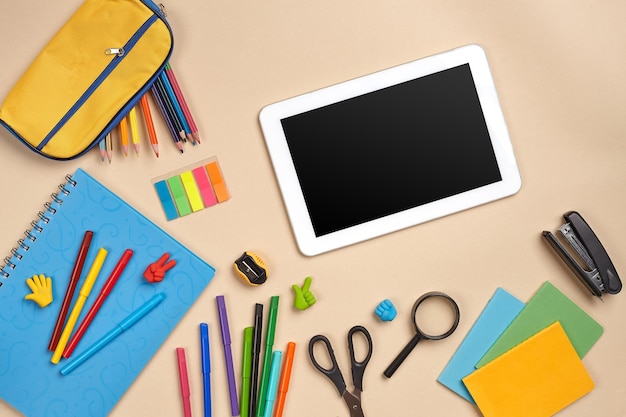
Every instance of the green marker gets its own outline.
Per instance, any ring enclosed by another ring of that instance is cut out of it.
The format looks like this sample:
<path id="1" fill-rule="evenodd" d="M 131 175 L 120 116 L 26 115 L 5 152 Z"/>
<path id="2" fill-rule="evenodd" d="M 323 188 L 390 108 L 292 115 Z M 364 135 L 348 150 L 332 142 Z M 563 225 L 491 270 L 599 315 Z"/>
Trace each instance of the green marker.
<path id="1" fill-rule="evenodd" d="M 263 417 L 265 409 L 266 396 L 268 385 L 271 368 L 271 362 L 274 339 L 275 330 L 278 311 L 279 296 L 272 296 L 270 302 L 270 307 L 268 315 L 268 323 L 265 338 L 265 345 L 262 370 L 258 395 L 257 398 L 258 401 L 256 413 L 256 417 Z"/>
<path id="2" fill-rule="evenodd" d="M 248 417 L 251 381 L 252 347 L 253 327 L 246 327 L 244 330 L 243 351 L 242 356 L 242 377 L 240 401 L 240 415 L 243 417 Z"/>

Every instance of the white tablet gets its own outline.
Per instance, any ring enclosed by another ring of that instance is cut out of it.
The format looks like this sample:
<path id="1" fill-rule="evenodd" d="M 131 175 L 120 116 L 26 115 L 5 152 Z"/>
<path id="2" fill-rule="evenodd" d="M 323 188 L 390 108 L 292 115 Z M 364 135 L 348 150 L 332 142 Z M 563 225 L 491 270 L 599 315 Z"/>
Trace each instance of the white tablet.
<path id="1" fill-rule="evenodd" d="M 484 52 L 480 46 L 469 45 L 378 72 L 266 106 L 260 113 L 260 122 L 295 237 L 301 252 L 310 256 L 372 238 L 514 194 L 520 189 L 521 181 L 507 129 Z"/>

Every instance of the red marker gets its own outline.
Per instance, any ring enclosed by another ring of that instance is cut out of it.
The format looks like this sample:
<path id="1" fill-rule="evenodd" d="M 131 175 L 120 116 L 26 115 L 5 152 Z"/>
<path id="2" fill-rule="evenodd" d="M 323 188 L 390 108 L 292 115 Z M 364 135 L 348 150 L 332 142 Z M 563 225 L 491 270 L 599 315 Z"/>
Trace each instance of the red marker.
<path id="1" fill-rule="evenodd" d="M 102 288 L 100 293 L 92 306 L 66 347 L 63 353 L 63 358 L 69 358 L 80 340 L 96 315 L 115 284 L 128 263 L 133 253 L 133 251 L 127 248 L 126 250 L 120 259 Z"/>
<path id="2" fill-rule="evenodd" d="M 57 346 L 72 300 L 75 290 L 81 274 L 94 233 L 91 231 L 86 231 L 79 249 L 70 278 L 67 290 L 55 325 L 52 334 L 51 339 L 49 343 L 48 350 L 54 352 Z"/>
<path id="3" fill-rule="evenodd" d="M 178 347 L 176 349 L 178 365 L 179 373 L 179 378 L 181 393 L 183 403 L 184 417 L 192 417 L 191 409 L 190 394 L 190 389 L 188 375 L 185 352 L 185 348 Z"/>

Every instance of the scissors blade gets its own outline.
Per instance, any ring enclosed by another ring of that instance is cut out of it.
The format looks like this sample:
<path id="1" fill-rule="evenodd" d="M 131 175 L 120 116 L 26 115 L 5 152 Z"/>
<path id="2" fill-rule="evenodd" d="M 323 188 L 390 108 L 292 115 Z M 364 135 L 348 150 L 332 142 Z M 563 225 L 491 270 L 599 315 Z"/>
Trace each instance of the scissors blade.
<path id="1" fill-rule="evenodd" d="M 356 395 L 346 390 L 343 390 L 342 396 L 345 402 L 349 409 L 350 413 L 350 417 L 365 417 L 361 406 L 360 391 L 355 389 Z"/>

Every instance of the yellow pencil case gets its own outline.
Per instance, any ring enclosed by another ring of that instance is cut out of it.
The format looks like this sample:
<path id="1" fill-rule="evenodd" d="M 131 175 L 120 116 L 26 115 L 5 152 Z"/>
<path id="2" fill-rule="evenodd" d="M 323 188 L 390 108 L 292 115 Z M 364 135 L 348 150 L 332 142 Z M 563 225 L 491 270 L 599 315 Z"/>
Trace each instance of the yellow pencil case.
<path id="1" fill-rule="evenodd" d="M 150 0 L 86 0 L 42 50 L 11 90 L 0 107 L 0 123 L 32 150 L 48 158 L 62 160 L 72 159 L 82 155 L 98 143 L 129 111 L 149 88 L 168 62 L 173 46 L 173 35 L 162 10 Z"/>

